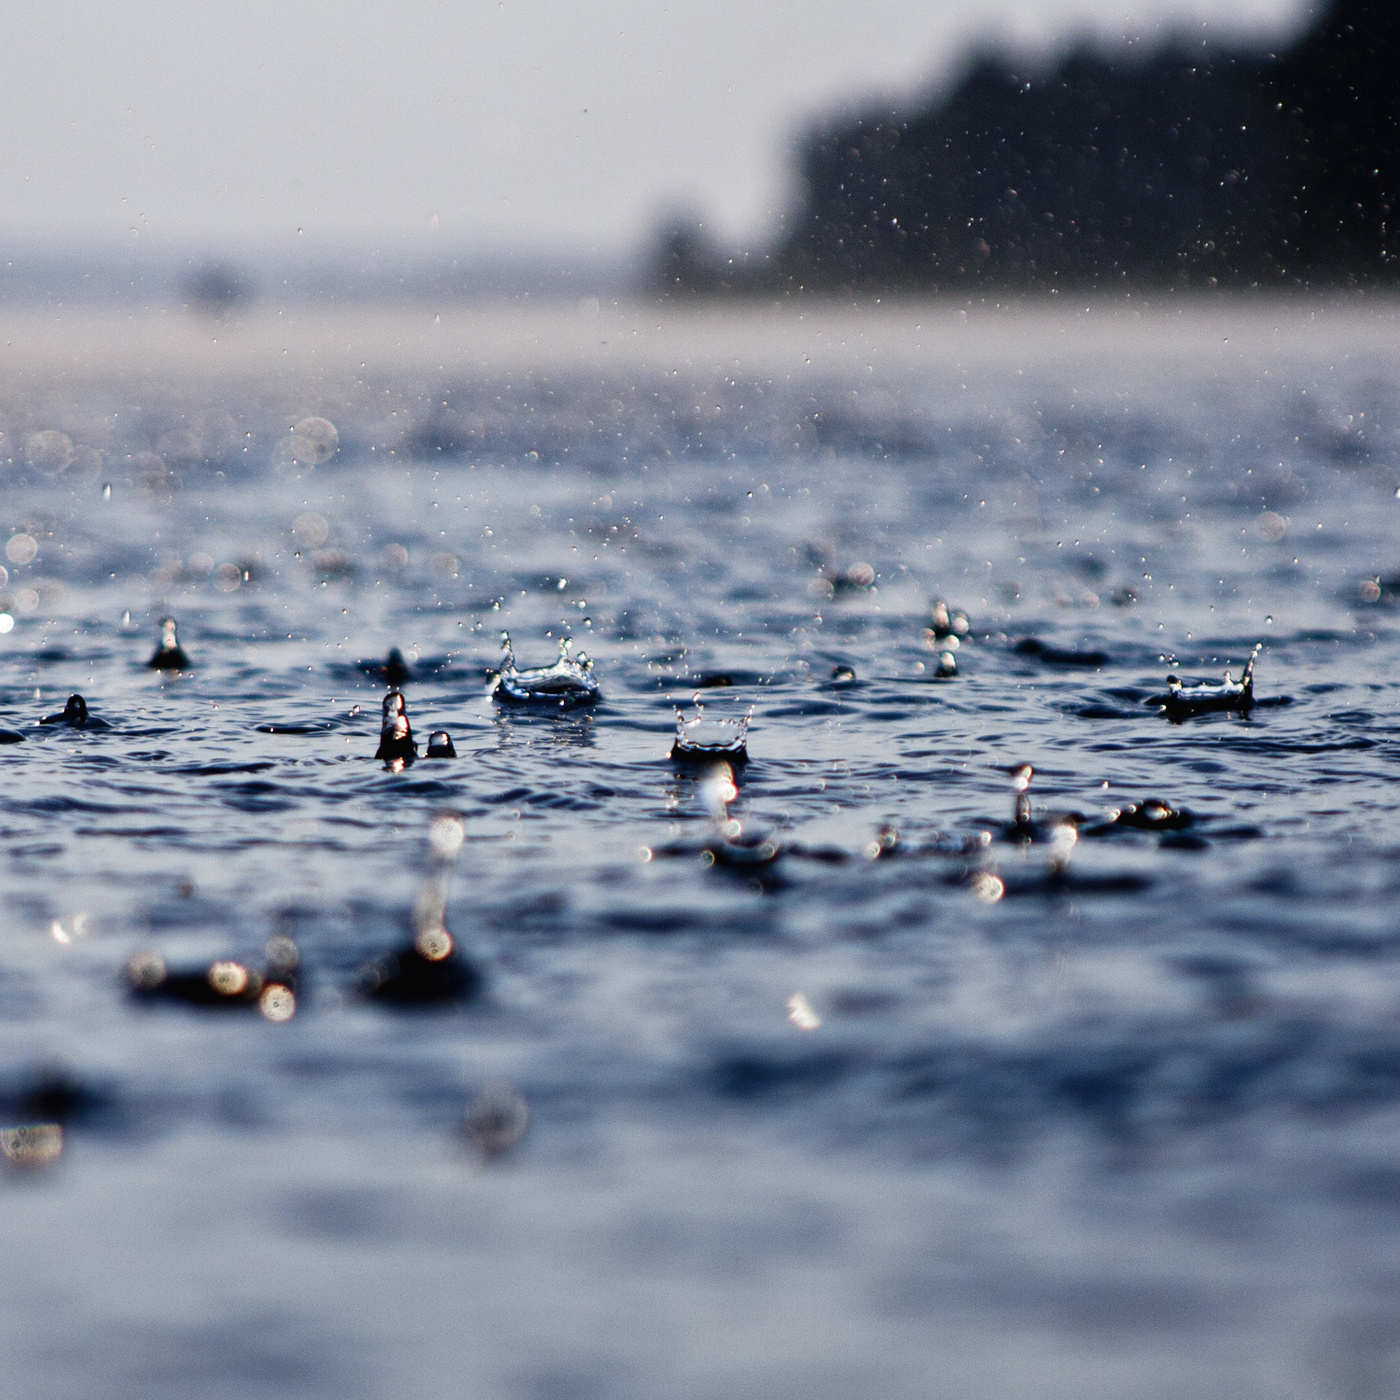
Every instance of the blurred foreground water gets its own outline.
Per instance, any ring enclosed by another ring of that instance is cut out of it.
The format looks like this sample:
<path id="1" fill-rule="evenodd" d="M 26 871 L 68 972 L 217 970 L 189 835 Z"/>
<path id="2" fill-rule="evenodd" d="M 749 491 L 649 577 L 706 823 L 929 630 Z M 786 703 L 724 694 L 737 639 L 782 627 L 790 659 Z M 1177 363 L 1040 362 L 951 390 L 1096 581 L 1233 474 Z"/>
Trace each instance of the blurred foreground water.
<path id="1" fill-rule="evenodd" d="M 13 1397 L 853 1397 L 1385 1397 L 1400 1389 L 1400 840 L 1400 311 L 1361 301 L 716 310 L 598 306 L 265 314 L 234 321 L 75 311 L 6 313 L 0 392 L 6 552 L 0 619 L 0 725 L 26 737 L 5 748 L 0 1128 L 62 1126 L 62 1137 L 11 1137 L 0 1183 L 0 1348 Z M 463 817 L 445 920 L 484 981 L 461 1005 L 386 1007 L 363 998 L 360 968 L 406 942 L 431 871 L 429 821 L 446 808 Z M 180 968 L 259 958 L 273 935 L 300 947 L 295 1013 L 286 1019 L 132 1000 L 121 970 L 141 950 Z M 715 793 L 669 759 L 676 709 L 700 690 L 710 719 L 754 714 L 729 816 L 784 852 L 758 870 L 705 856 Z M 501 712 L 486 692 L 506 627 L 524 667 L 551 662 L 564 635 L 593 657 L 602 703 L 561 713 Z M 1262 640 L 1254 711 L 1168 723 L 1148 701 L 1170 672 L 1217 679 Z M 399 646 L 416 736 L 450 730 L 459 758 L 390 772 L 375 761 L 384 656 Z M 1081 813 L 1079 842 L 1005 843 L 1016 764 L 1033 764 L 1032 807 Z M 1152 796 L 1196 815 L 1188 829 L 1091 831 L 1105 813 Z M 939 596 L 971 618 L 946 680 L 929 606 Z M 178 617 L 189 673 L 147 669 L 164 614 Z M 76 691 L 110 730 L 37 726 Z"/>

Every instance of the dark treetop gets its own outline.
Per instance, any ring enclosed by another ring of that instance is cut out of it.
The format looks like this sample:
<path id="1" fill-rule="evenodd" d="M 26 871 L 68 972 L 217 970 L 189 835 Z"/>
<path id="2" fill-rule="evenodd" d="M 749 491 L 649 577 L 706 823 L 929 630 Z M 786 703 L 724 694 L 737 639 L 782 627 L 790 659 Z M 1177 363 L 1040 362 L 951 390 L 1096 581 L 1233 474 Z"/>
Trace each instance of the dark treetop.
<path id="1" fill-rule="evenodd" d="M 1334 0 L 1289 48 L 1270 53 L 1231 51 L 1181 40 L 1146 58 L 1079 48 L 1048 70 L 1024 69 L 1005 56 L 976 58 L 951 90 L 908 110 L 874 107 L 834 120 L 810 134 L 800 150 L 801 199 L 778 246 L 763 256 L 729 261 L 709 248 L 699 230 L 676 229 L 663 241 L 655 276 L 664 290 L 734 292 L 806 288 L 871 291 L 1136 285 L 1343 285 L 1397 280 L 1388 249 L 1400 175 L 1400 84 L 1395 81 L 1400 9 L 1385 0 Z"/>

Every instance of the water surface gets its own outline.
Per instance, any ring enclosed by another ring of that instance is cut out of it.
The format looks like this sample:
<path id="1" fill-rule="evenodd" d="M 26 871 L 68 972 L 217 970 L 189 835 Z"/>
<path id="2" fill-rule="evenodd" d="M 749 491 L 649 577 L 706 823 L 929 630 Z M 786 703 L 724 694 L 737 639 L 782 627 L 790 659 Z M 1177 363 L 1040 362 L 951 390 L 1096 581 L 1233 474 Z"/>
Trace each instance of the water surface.
<path id="1" fill-rule="evenodd" d="M 0 724 L 27 737 L 3 749 L 6 924 L 0 951 L 0 1100 L 7 1126 L 34 1120 L 38 1078 L 60 1070 L 70 1086 L 62 1160 L 0 1180 L 3 1345 L 18 1396 L 984 1397 L 1389 1396 L 1400 1368 L 1400 959 L 1391 900 L 1397 881 L 1400 344 L 1389 305 L 1291 303 L 681 311 L 583 307 L 265 315 L 234 323 L 70 313 L 12 318 L 0 404 L 7 535 L 0 643 Z M 447 1011 L 386 1010 L 357 996 L 357 968 L 405 941 L 441 809 L 465 822 L 447 922 L 486 976 L 482 995 Z M 120 971 L 143 948 L 180 967 L 259 954 L 276 932 L 298 941 L 305 975 L 290 1022 L 131 1002 Z M 700 690 L 715 717 L 754 712 L 731 816 L 788 852 L 761 874 L 707 866 L 704 778 L 669 761 L 676 709 Z M 1034 764 L 1033 810 L 1100 814 L 1155 795 L 1196 815 L 1189 833 L 1082 835 L 1069 858 L 1002 841 L 1016 764 Z M 592 655 L 604 701 L 566 714 L 502 712 L 486 693 L 507 627 L 523 666 L 550 662 L 562 634 Z M 391 772 L 373 760 L 383 682 L 372 670 L 399 646 L 415 730 L 449 729 L 460 758 Z M 1169 672 L 1215 679 L 1263 640 L 1255 711 L 1169 724 L 1147 703 Z M 514 1151 L 483 1164 L 460 1132 L 474 1095 L 503 1080 L 529 1101 L 530 1132 Z M 948 681 L 924 632 L 937 596 L 971 617 Z M 174 676 L 145 667 L 168 611 L 195 668 Z M 36 725 L 74 691 L 114 727 L 99 733 Z"/>

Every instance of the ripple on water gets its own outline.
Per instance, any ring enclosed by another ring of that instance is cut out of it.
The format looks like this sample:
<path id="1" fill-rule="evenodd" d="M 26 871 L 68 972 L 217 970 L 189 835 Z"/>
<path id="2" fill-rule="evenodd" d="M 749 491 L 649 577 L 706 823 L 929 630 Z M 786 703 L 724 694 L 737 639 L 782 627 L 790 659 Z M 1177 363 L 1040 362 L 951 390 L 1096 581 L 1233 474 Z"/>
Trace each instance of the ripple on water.
<path id="1" fill-rule="evenodd" d="M 1371 414 L 1376 452 L 1391 446 L 1400 360 L 1371 334 L 1365 368 L 1294 324 L 1283 347 L 1222 371 L 1204 320 L 1196 366 L 1164 346 L 1076 347 L 1072 373 L 1029 330 L 1015 377 L 994 356 L 952 376 L 946 348 L 859 370 L 886 407 L 856 411 L 841 371 L 723 383 L 492 376 L 426 396 L 402 364 L 338 398 L 333 423 L 271 379 L 217 391 L 251 458 L 180 466 L 180 491 L 10 467 L 4 714 L 26 741 L 4 748 L 8 931 L 0 955 L 0 1131 L 63 1124 L 50 1192 L 12 1192 L 16 1238 L 39 1244 L 3 1295 L 15 1326 L 54 1349 L 60 1307 L 75 1384 L 35 1392 L 89 1394 L 100 1354 L 135 1394 L 149 1338 L 91 1280 L 130 1277 L 141 1316 L 178 1317 L 189 1287 L 233 1311 L 255 1281 L 272 1309 L 240 1325 L 156 1329 L 178 1377 L 222 1346 L 224 1382 L 270 1373 L 377 1395 L 362 1336 L 385 1348 L 405 1314 L 357 1280 L 392 1278 L 439 1373 L 462 1361 L 456 1338 L 601 1336 L 623 1311 L 658 1336 L 719 1300 L 693 1259 L 722 1252 L 727 1302 L 754 1317 L 801 1388 L 822 1388 L 773 1301 L 828 1321 L 864 1307 L 848 1355 L 874 1367 L 870 1335 L 926 1365 L 953 1277 L 962 1317 L 1002 1339 L 1032 1316 L 1070 1349 L 1154 1310 L 1164 1393 L 1195 1364 L 1197 1283 L 1217 1269 L 1301 1334 L 1326 1307 L 1356 1317 L 1380 1306 L 1360 1264 L 1339 1274 L 1316 1264 L 1314 1219 L 1339 1256 L 1390 1267 L 1400 952 L 1393 925 L 1400 630 L 1379 626 L 1399 561 L 1377 480 L 1347 467 L 1309 414 Z M 285 925 L 301 953 L 292 1014 L 227 1016 L 124 995 L 120 972 L 140 949 L 197 980 L 225 962 L 267 977 L 266 940 Z M 544 657 L 569 638 L 589 654 L 607 704 L 554 714 L 495 704 L 486 692 L 505 628 Z M 754 710 L 747 757 L 718 813 L 699 772 L 673 764 L 674 710 L 699 692 L 714 715 Z M 1262 636 L 1255 706 L 1168 725 L 1151 701 L 1167 681 L 1237 671 Z M 451 733 L 458 761 L 389 772 L 372 758 L 385 684 L 402 687 L 416 729 Z M 168 391 L 92 445 L 64 418 L 71 449 L 125 462 L 214 407 Z M 733 1224 L 779 1216 L 784 1201 L 829 1220 L 793 1272 Z M 75 692 L 114 726 L 103 734 L 34 727 Z M 675 1366 L 640 1337 L 623 1350 L 657 1394 L 681 1392 Z M 1255 1220 L 1252 1249 L 1227 1258 L 1190 1219 Z M 161 618 L 174 615 L 194 670 L 148 669 Z M 454 868 L 444 872 L 424 835 L 444 807 L 463 822 Z M 1253 473 L 1263 460 L 1287 465 L 1267 489 L 1284 537 L 1266 535 Z M 1215 1358 L 1248 1352 L 1251 1322 L 1214 1321 Z M 697 1247 L 664 1266 L 661 1240 L 687 1210 Z M 1116 1273 L 1108 1260 L 1169 1261 L 1178 1282 Z M 75 403 L 106 404 L 117 379 L 70 383 Z M 1191 823 L 1122 820 L 1154 797 Z M 1020 824 L 1007 772 L 1036 768 Z M 1006 841 L 1005 831 L 1064 832 L 1080 839 Z M 703 1390 L 734 1389 L 705 1361 Z"/>

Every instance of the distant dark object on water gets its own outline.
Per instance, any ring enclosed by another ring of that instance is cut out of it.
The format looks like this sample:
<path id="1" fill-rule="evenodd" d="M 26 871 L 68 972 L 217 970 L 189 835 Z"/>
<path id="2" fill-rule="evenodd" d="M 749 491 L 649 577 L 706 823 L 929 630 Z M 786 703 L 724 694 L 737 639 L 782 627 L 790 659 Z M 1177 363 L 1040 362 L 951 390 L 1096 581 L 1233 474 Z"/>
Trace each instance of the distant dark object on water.
<path id="1" fill-rule="evenodd" d="M 399 762 L 405 765 L 414 762 L 417 757 L 417 751 L 406 709 L 405 699 L 400 691 L 393 690 L 386 695 L 383 702 L 380 742 L 374 757 L 387 763 Z"/>
<path id="2" fill-rule="evenodd" d="M 1150 698 L 1148 702 L 1158 704 L 1168 719 L 1176 723 L 1193 716 L 1216 712 L 1235 712 L 1247 716 L 1254 706 L 1253 681 L 1255 664 L 1262 649 L 1262 641 L 1255 646 L 1238 681 L 1232 679 L 1227 667 L 1223 682 L 1186 684 L 1176 674 L 1168 675 L 1168 692 Z"/>
<path id="3" fill-rule="evenodd" d="M 436 731 L 430 734 L 424 757 L 426 759 L 455 759 L 457 755 L 451 736 L 447 731 Z"/>
<path id="4" fill-rule="evenodd" d="M 62 712 L 43 717 L 40 722 L 43 725 L 65 725 L 78 729 L 105 729 L 110 726 L 99 718 L 90 715 L 84 697 L 75 693 L 69 697 Z"/>
<path id="5" fill-rule="evenodd" d="M 1106 653 L 1096 650 L 1074 651 L 1057 648 L 1049 645 L 1037 638 L 1032 637 L 1019 640 L 1012 649 L 1019 654 L 1033 657 L 1045 664 L 1069 668 L 1098 669 L 1108 664 L 1110 659 Z"/>
<path id="6" fill-rule="evenodd" d="M 25 741 L 25 736 L 17 731 L 4 730 L 0 730 L 0 745 L 13 744 L 20 743 Z"/>
<path id="7" fill-rule="evenodd" d="M 399 648 L 393 647 L 384 662 L 379 664 L 365 663 L 364 668 L 381 679 L 388 685 L 395 688 L 412 681 L 413 677 L 405 658 Z"/>
<path id="8" fill-rule="evenodd" d="M 1150 286 L 1283 286 L 1396 282 L 1395 211 L 1400 205 L 1400 9 L 1390 0 L 1330 0 L 1308 31 L 1272 52 L 1205 44 L 1182 35 L 1149 54 L 1083 45 L 1044 65 L 1005 55 L 974 57 L 959 80 L 927 101 L 896 107 L 885 103 L 833 118 L 807 137 L 799 153 L 802 194 L 777 247 L 746 259 L 726 257 L 698 227 L 670 231 L 652 272 L 657 290 L 741 294 L 788 288 L 878 292 Z"/>
<path id="9" fill-rule="evenodd" d="M 224 314 L 249 298 L 252 289 L 246 277 L 225 263 L 210 263 L 196 269 L 184 287 L 185 300 L 191 309 L 215 316 Z"/>
<path id="10" fill-rule="evenodd" d="M 160 620 L 161 637 L 158 647 L 148 663 L 149 668 L 161 670 L 189 670 L 190 663 L 177 638 L 177 625 L 175 619 L 168 616 Z"/>
<path id="11" fill-rule="evenodd" d="M 858 684 L 857 674 L 853 667 L 846 665 L 836 665 L 831 672 L 831 683 L 836 687 L 846 688 Z"/>

